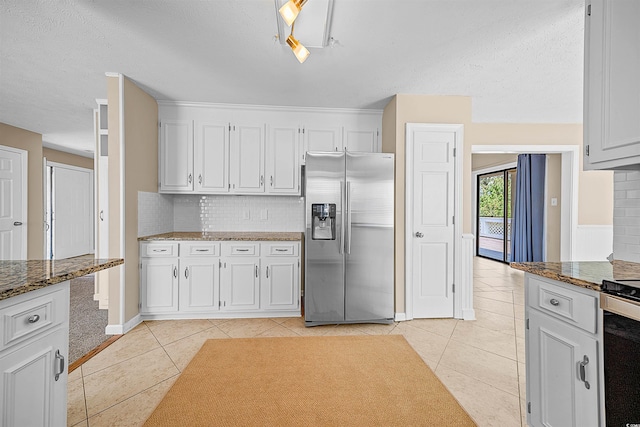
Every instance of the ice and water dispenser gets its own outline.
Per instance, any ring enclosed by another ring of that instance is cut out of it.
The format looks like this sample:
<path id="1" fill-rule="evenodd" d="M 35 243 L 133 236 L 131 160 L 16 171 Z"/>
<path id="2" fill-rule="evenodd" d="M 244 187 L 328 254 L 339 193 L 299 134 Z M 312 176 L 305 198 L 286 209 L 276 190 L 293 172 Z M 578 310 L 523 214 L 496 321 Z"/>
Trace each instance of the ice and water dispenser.
<path id="1" fill-rule="evenodd" d="M 312 240 L 335 240 L 336 232 L 336 204 L 312 204 Z"/>

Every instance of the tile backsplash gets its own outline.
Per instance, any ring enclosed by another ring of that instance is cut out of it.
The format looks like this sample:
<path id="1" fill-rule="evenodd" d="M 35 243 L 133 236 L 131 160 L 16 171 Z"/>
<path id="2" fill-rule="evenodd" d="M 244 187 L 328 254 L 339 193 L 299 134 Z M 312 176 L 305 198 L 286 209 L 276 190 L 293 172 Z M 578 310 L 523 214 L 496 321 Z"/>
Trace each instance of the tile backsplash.
<path id="1" fill-rule="evenodd" d="M 174 231 L 174 207 L 173 196 L 164 194 L 145 192 L 138 192 L 138 237 L 153 235 Z"/>
<path id="2" fill-rule="evenodd" d="M 636 262 L 640 262 L 640 171 L 627 172 L 617 171 L 614 174 L 614 202 L 613 225 L 613 249 L 614 259 Z"/>
<path id="3" fill-rule="evenodd" d="M 170 195 L 140 192 L 138 202 L 138 236 L 145 236 L 173 231 L 271 231 L 304 232 L 304 199 L 300 197 L 280 196 L 224 196 L 202 195 Z"/>

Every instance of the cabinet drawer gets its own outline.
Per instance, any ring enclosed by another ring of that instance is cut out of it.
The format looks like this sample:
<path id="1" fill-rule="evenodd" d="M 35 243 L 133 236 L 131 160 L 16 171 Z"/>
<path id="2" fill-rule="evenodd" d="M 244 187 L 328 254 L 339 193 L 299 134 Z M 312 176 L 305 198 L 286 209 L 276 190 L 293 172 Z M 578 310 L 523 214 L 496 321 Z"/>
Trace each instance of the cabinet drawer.
<path id="1" fill-rule="evenodd" d="M 220 256 L 220 244 L 212 242 L 190 242 L 186 243 L 180 243 L 180 256 Z"/>
<path id="2" fill-rule="evenodd" d="M 2 339 L 0 343 L 0 351 L 18 342 L 26 340 L 40 333 L 51 329 L 63 323 L 68 315 L 69 293 L 63 289 L 56 291 L 50 292 L 4 308 L 0 309 L 0 319 Z"/>
<path id="3" fill-rule="evenodd" d="M 233 242 L 223 243 L 223 248 L 222 253 L 226 256 L 260 256 L 260 243 Z"/>
<path id="4" fill-rule="evenodd" d="M 298 256 L 298 243 L 293 242 L 291 243 L 278 243 L 276 244 L 272 243 L 262 244 L 263 248 L 263 254 L 266 256 Z"/>
<path id="5" fill-rule="evenodd" d="M 533 308 L 535 308 L 552 315 L 566 322 L 591 333 L 596 333 L 597 329 L 597 322 L 598 302 L 596 296 L 590 295 L 538 279 L 534 278 L 529 278 L 527 289 L 529 305 Z"/>
<path id="6" fill-rule="evenodd" d="M 141 246 L 140 256 L 145 258 L 154 257 L 169 257 L 178 256 L 178 243 L 173 242 L 161 243 L 154 242 L 152 243 L 142 243 Z"/>

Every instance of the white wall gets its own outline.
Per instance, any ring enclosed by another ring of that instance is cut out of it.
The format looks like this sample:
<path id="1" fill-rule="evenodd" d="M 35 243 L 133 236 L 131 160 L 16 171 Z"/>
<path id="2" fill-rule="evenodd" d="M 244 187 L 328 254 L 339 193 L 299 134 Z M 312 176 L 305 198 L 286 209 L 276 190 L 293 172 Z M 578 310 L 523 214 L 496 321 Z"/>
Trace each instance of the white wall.
<path id="1" fill-rule="evenodd" d="M 640 262 L 640 172 L 620 172 L 616 171 L 614 174 L 614 195 L 613 230 L 613 247 L 614 259 L 636 262 Z"/>

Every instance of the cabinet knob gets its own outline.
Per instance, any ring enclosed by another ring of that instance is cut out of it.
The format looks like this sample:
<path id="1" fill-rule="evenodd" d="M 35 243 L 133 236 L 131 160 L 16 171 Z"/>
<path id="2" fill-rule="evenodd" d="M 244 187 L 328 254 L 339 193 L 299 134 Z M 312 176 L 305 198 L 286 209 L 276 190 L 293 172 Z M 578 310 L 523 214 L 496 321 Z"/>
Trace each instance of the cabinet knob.
<path id="1" fill-rule="evenodd" d="M 549 301 L 551 305 L 556 306 L 558 306 L 560 304 L 559 300 L 556 299 L 552 299 Z"/>
<path id="2" fill-rule="evenodd" d="M 39 321 L 40 317 L 38 314 L 34 314 L 27 319 L 29 323 L 35 323 Z"/>

